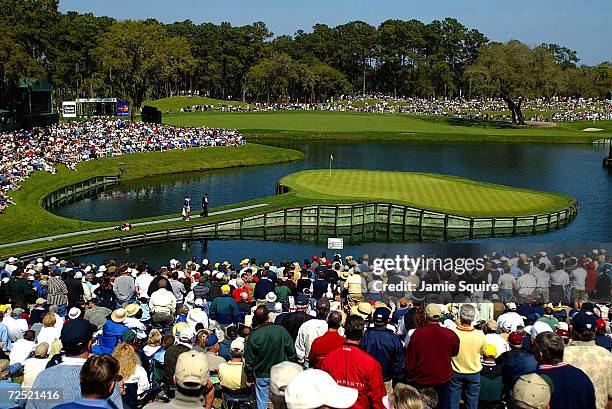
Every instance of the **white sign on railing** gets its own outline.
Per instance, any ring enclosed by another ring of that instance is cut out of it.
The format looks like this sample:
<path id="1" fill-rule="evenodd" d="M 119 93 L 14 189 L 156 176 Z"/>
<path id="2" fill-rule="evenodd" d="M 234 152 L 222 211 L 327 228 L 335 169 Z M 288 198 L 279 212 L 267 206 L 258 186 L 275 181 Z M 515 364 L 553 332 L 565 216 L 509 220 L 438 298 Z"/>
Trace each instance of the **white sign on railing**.
<path id="1" fill-rule="evenodd" d="M 328 238 L 328 249 L 333 250 L 343 250 L 343 238 Z"/>

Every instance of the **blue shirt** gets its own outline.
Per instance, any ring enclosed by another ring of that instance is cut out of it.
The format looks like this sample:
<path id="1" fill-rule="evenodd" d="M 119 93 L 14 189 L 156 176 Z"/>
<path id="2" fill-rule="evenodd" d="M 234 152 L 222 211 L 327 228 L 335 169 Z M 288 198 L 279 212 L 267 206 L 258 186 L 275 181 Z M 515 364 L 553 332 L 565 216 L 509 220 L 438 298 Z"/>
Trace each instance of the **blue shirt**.
<path id="1" fill-rule="evenodd" d="M 552 381 L 553 387 L 551 393 L 550 407 L 556 409 L 596 409 L 596 404 L 594 387 L 588 376 L 581 370 L 573 366 L 566 363 L 561 363 L 557 365 L 540 365 L 536 373 L 543 377 Z"/>
<path id="2" fill-rule="evenodd" d="M 7 400 L 0 401 L 0 409 L 11 409 L 19 407 L 19 399 L 16 400 L 17 394 L 14 395 L 16 399 L 10 399 L 11 397 L 7 390 L 6 393 L 2 393 Z M 14 391 L 21 391 L 21 385 L 7 380 L 0 380 L 0 389 L 8 389 Z"/>
<path id="3" fill-rule="evenodd" d="M 34 400 L 28 401 L 27 409 L 49 409 L 57 406 L 63 403 L 70 403 L 74 400 L 79 398 L 81 394 L 80 387 L 80 371 L 86 359 L 64 357 L 62 363 L 46 369 L 41 372 L 36 378 L 32 386 L 33 389 L 38 388 L 43 388 L 47 390 L 57 389 L 62 391 L 62 401 L 54 401 Z M 109 399 L 119 409 L 123 409 L 121 394 L 116 384 L 113 393 Z"/>
<path id="4" fill-rule="evenodd" d="M 12 345 L 10 337 L 9 338 L 8 328 L 5 323 L 0 322 L 0 342 L 1 340 L 3 346 L 2 350 L 6 352 L 10 351 L 12 349 Z"/>

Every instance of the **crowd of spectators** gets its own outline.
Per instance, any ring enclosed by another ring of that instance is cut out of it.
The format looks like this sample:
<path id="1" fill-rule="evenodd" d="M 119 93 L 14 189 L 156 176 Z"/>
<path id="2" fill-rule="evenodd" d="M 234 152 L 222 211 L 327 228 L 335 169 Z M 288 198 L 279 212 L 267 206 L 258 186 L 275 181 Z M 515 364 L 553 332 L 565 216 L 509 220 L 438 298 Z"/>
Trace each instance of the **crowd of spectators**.
<path id="1" fill-rule="evenodd" d="M 228 103 L 216 105 L 210 104 L 193 104 L 182 107 L 179 113 L 190 112 L 218 111 L 229 112 L 284 111 L 320 111 L 381 113 L 404 114 L 422 116 L 438 116 L 468 119 L 506 122 L 511 120 L 507 103 L 499 98 L 433 98 L 395 97 L 382 94 L 373 94 L 362 96 L 346 95 L 320 103 L 301 102 L 234 104 Z M 536 98 L 523 101 L 522 109 L 526 114 L 526 119 L 532 121 L 547 122 L 612 120 L 612 105 L 593 98 L 556 98 Z"/>
<path id="2" fill-rule="evenodd" d="M 244 259 L 237 263 L 192 259 L 183 264 L 174 258 L 164 266 L 109 260 L 98 266 L 73 260 L 10 258 L 0 265 L 0 389 L 6 391 L 32 390 L 63 391 L 53 399 L 29 399 L 27 408 L 81 408 L 91 406 L 111 408 L 163 407 L 218 407 L 229 402 L 267 408 L 270 400 L 274 408 L 505 408 L 547 408 L 605 409 L 612 400 L 612 341 L 610 334 L 610 285 L 612 262 L 604 248 L 588 254 L 497 254 L 485 255 L 482 270 L 460 275 L 445 270 L 376 272 L 367 254 L 360 257 L 321 254 L 301 261 L 279 262 Z M 425 292 L 420 285 L 459 280 L 496 283 L 502 288 L 496 292 Z M 413 282 L 413 290 L 380 291 L 376 283 L 393 284 Z M 17 399 L 1 403 L 6 408 L 23 407 L 24 401 Z"/>
<path id="3" fill-rule="evenodd" d="M 162 151 L 198 147 L 221 146 L 233 146 L 245 144 L 245 138 L 235 130 L 199 127 L 177 127 L 111 119 L 92 119 L 94 120 L 63 122 L 47 127 L 35 128 L 29 131 L 23 130 L 0 132 L 0 214 L 4 211 L 5 207 L 13 203 L 10 197 L 10 192 L 19 189 L 21 183 L 33 173 L 39 170 L 55 173 L 57 165 L 62 164 L 73 170 L 78 163 L 103 157 L 108 157 L 148 151 Z"/>

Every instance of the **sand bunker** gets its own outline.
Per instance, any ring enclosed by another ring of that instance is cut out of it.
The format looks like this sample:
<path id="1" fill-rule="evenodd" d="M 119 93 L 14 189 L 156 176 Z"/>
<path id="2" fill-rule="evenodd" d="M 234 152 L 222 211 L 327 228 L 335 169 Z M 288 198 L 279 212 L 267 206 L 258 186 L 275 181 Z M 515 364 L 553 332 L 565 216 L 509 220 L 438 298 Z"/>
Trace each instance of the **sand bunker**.
<path id="1" fill-rule="evenodd" d="M 596 132 L 601 131 L 604 129 L 596 128 L 586 128 L 582 130 L 585 132 Z"/>

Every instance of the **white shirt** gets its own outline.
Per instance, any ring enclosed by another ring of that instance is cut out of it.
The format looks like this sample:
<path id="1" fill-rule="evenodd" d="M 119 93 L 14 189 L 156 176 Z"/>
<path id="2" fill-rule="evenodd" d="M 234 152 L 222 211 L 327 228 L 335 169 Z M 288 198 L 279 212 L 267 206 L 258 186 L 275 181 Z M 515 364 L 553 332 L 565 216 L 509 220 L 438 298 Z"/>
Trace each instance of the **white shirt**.
<path id="1" fill-rule="evenodd" d="M 135 284 L 137 293 L 139 297 L 149 298 L 148 294 L 148 290 L 149 286 L 154 277 L 147 273 L 141 273 L 135 280 Z"/>
<path id="2" fill-rule="evenodd" d="M 524 321 L 522 317 L 518 313 L 514 311 L 510 311 L 503 314 L 499 316 L 497 320 L 498 326 L 506 332 L 511 332 L 516 331 L 518 326 L 524 327 Z"/>
<path id="3" fill-rule="evenodd" d="M 26 320 L 21 318 L 16 319 L 11 316 L 5 316 L 2 322 L 6 325 L 8 329 L 8 333 L 13 343 L 14 341 L 23 337 L 24 332 L 28 330 L 28 325 Z"/>
<path id="4" fill-rule="evenodd" d="M 124 321 L 124 325 L 131 329 L 135 332 L 138 339 L 143 339 L 147 338 L 146 330 L 146 326 L 139 320 L 133 317 L 127 317 Z"/>
<path id="5" fill-rule="evenodd" d="M 22 338 L 18 340 L 12 344 L 12 349 L 9 356 L 10 362 L 11 365 L 17 363 L 23 363 L 34 349 L 36 345 L 36 342 L 26 340 Z"/>
<path id="6" fill-rule="evenodd" d="M 125 381 L 125 383 L 137 383 L 138 387 L 137 388 L 137 394 L 141 394 L 146 391 L 150 388 L 150 384 L 148 379 L 147 374 L 143 367 L 141 365 L 137 365 L 134 374 L 130 378 Z"/>
<path id="7" fill-rule="evenodd" d="M 498 280 L 498 284 L 500 287 L 500 289 L 511 289 L 515 286 L 516 280 L 514 276 L 509 273 L 505 273 L 500 276 Z"/>
<path id="8" fill-rule="evenodd" d="M 536 287 L 541 288 L 548 288 L 550 285 L 550 275 L 547 271 L 537 270 L 534 275 L 536 279 Z"/>
<path id="9" fill-rule="evenodd" d="M 584 291 L 585 289 L 585 283 L 587 275 L 586 269 L 579 267 L 577 268 L 571 272 L 571 287 L 576 290 L 580 290 Z"/>
<path id="10" fill-rule="evenodd" d="M 569 275 L 566 271 L 562 270 L 557 270 L 550 274 L 550 284 L 554 286 L 565 286 L 569 285 Z"/>
<path id="11" fill-rule="evenodd" d="M 517 279 L 516 283 L 516 287 L 518 290 L 520 295 L 526 296 L 528 295 L 532 295 L 535 289 L 537 282 L 536 277 L 531 274 L 524 274 Z"/>
<path id="12" fill-rule="evenodd" d="M 24 370 L 22 388 L 25 389 L 31 388 L 37 376 L 41 372 L 45 369 L 49 359 L 34 358 L 30 358 L 25 361 L 24 366 Z"/>
<path id="13" fill-rule="evenodd" d="M 49 345 L 50 350 L 52 345 L 55 340 L 59 339 L 60 335 L 60 331 L 59 331 L 54 327 L 42 327 L 37 337 L 37 344 L 42 344 L 40 343 L 45 342 Z"/>
<path id="14" fill-rule="evenodd" d="M 328 329 L 328 325 L 326 321 L 321 319 L 312 319 L 307 321 L 300 326 L 295 343 L 296 352 L 299 362 L 304 363 L 306 362 L 313 342 L 317 338 L 326 333 Z"/>

